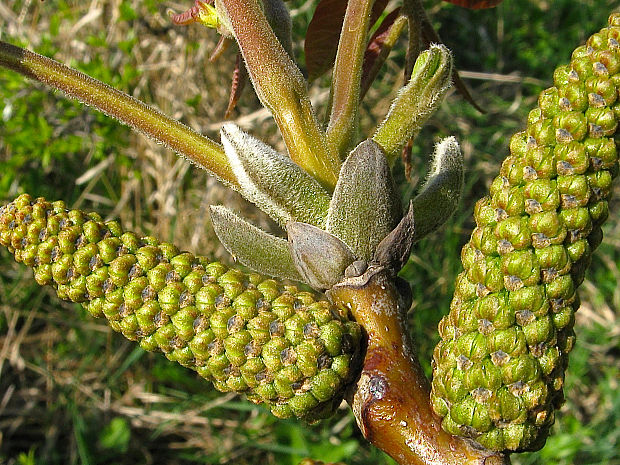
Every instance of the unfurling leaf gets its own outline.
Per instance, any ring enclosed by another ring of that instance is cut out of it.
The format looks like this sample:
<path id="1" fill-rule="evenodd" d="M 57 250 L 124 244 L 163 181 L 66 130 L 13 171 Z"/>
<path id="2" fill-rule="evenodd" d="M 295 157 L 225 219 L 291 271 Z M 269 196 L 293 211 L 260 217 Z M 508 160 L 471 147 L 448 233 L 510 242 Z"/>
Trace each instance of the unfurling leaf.
<path id="1" fill-rule="evenodd" d="M 189 25 L 193 23 L 199 23 L 206 27 L 217 29 L 217 31 L 225 37 L 232 38 L 232 29 L 227 18 L 224 13 L 214 0 L 196 0 L 194 6 L 182 13 L 178 14 L 172 14 L 171 19 L 174 24 L 181 25 Z"/>
<path id="2" fill-rule="evenodd" d="M 213 226 L 216 234 L 222 244 L 231 255 L 241 263 L 249 267 L 255 271 L 269 276 L 303 281 L 295 267 L 289 251 L 288 242 L 284 239 L 271 235 L 240 217 L 224 206 L 211 206 L 210 209 Z"/>
<path id="3" fill-rule="evenodd" d="M 420 29 L 420 35 L 421 41 L 424 47 L 427 47 L 433 44 L 438 44 L 443 42 L 435 30 L 428 17 L 424 16 L 419 23 Z M 482 113 L 485 113 L 485 110 L 477 104 L 459 73 L 457 69 L 453 66 L 452 73 L 452 83 L 461 96 L 475 108 Z"/>
<path id="4" fill-rule="evenodd" d="M 320 290 L 329 289 L 343 278 L 345 269 L 356 260 L 350 249 L 341 240 L 329 233 L 310 224 L 297 222 L 291 222 L 287 224 L 287 229 L 290 252 L 296 267 L 305 282 L 314 288 Z"/>
<path id="5" fill-rule="evenodd" d="M 288 221 L 301 221 L 320 227 L 324 226 L 330 199 L 329 194 L 319 185 L 317 181 L 288 158 L 280 154 L 264 143 L 244 132 L 237 126 L 231 123 L 226 123 L 221 130 L 221 139 L 227 157 L 240 186 L 240 191 L 243 196 L 257 206 L 284 227 Z"/>
<path id="6" fill-rule="evenodd" d="M 194 23 L 198 23 L 211 28 L 217 28 L 219 22 L 216 9 L 213 5 L 213 2 L 207 2 L 199 0 L 196 0 L 194 6 L 179 14 L 172 14 L 171 17 L 172 22 L 177 25 L 189 25 Z"/>
<path id="7" fill-rule="evenodd" d="M 381 146 L 392 163 L 400 153 L 404 145 L 419 132 L 422 126 L 437 108 L 451 85 L 452 67 L 452 58 L 448 49 L 443 45 L 432 45 L 430 49 L 422 52 L 416 61 L 409 83 L 401 89 L 394 101 L 385 119 L 378 128 L 372 139 Z"/>
<path id="8" fill-rule="evenodd" d="M 372 140 L 366 140 L 355 148 L 344 163 L 331 201 L 327 217 L 326 230 L 339 238 L 348 245 L 357 259 L 369 261 L 373 255 L 378 244 L 398 223 L 402 216 L 399 198 L 396 192 L 387 159 L 380 146 Z"/>
<path id="9" fill-rule="evenodd" d="M 415 234 L 414 243 L 441 226 L 453 213 L 459 202 L 463 186 L 463 157 L 458 143 L 454 137 L 448 137 L 439 142 L 436 146 L 428 177 L 417 196 L 412 200 L 415 228 Z"/>

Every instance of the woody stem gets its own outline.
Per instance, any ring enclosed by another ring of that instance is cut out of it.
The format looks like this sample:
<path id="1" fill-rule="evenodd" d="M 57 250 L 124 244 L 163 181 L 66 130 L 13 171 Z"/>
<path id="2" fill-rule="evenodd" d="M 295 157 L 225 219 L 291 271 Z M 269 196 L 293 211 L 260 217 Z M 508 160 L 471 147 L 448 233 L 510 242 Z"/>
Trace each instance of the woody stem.
<path id="1" fill-rule="evenodd" d="M 405 317 L 409 302 L 404 297 L 403 287 L 388 269 L 380 267 L 370 267 L 362 276 L 347 279 L 328 291 L 328 295 L 335 305 L 348 308 L 367 333 L 367 349 L 360 378 L 355 386 L 351 401 L 352 408 L 358 424 L 365 438 L 391 456 L 401 465 L 510 465 L 509 458 L 499 453 L 487 450 L 469 440 L 451 435 L 441 428 L 441 421 L 432 411 L 429 398 L 430 385 L 420 365 L 405 325 Z"/>

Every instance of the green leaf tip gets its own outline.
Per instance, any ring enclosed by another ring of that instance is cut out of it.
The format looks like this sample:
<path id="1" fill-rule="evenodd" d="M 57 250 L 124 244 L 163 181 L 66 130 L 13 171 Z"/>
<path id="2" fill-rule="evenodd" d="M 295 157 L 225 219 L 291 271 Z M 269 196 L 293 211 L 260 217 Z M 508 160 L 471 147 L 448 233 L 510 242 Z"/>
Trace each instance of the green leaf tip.
<path id="1" fill-rule="evenodd" d="M 242 264 L 257 272 L 268 276 L 289 279 L 296 281 L 303 281 L 301 275 L 297 272 L 289 251 L 287 240 L 272 235 L 253 225 L 243 218 L 237 215 L 229 208 L 222 206 L 210 206 L 211 218 L 215 232 L 222 244 L 231 255 Z"/>
<path id="2" fill-rule="evenodd" d="M 377 129 L 372 139 L 382 147 L 391 163 L 395 160 L 408 140 L 414 137 L 432 114 L 438 107 L 451 85 L 452 73 L 452 57 L 450 51 L 442 44 L 433 44 L 429 49 L 421 53 L 415 63 L 409 83 L 400 90 L 391 107 L 385 119 Z"/>
<path id="3" fill-rule="evenodd" d="M 458 142 L 455 137 L 449 137 L 442 140 L 436 145 L 428 177 L 421 189 L 412 202 L 415 227 L 415 236 L 414 243 L 437 229 L 453 214 L 460 200 L 462 192 L 464 179 L 463 158 Z"/>

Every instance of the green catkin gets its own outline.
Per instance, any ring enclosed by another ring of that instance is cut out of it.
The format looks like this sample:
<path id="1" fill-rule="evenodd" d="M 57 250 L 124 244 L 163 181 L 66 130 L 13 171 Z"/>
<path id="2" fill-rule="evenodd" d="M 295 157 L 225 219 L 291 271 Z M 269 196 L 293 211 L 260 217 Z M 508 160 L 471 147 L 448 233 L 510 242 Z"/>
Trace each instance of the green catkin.
<path id="1" fill-rule="evenodd" d="M 576 49 L 568 66 L 559 67 L 554 74 L 554 86 L 540 93 L 538 107 L 529 114 L 526 130 L 513 136 L 510 143 L 510 155 L 502 164 L 500 174 L 492 183 L 489 195 L 477 202 L 475 210 L 476 227 L 461 254 L 464 270 L 458 277 L 449 313 L 439 324 L 441 339 L 434 352 L 431 402 L 435 412 L 442 417 L 443 428 L 450 433 L 470 437 L 489 449 L 514 451 L 537 450 L 543 446 L 554 419 L 554 411 L 563 404 L 564 374 L 574 342 L 574 313 L 580 305 L 576 290 L 583 280 L 592 252 L 602 240 L 601 226 L 607 217 L 611 182 L 618 172 L 617 130 L 620 113 L 618 90 L 620 86 L 620 13 L 609 18 L 609 26 L 591 37 L 585 45 Z"/>
<path id="2" fill-rule="evenodd" d="M 22 195 L 0 210 L 0 243 L 13 253 L 16 260 L 33 268 L 36 281 L 42 285 L 53 285 L 61 299 L 82 303 L 93 317 L 106 317 L 111 327 L 146 350 L 163 352 L 167 358 L 196 371 L 200 376 L 211 381 L 218 390 L 242 392 L 254 403 L 266 403 L 277 417 L 296 416 L 310 421 L 329 415 L 341 402 L 344 388 L 354 372 L 361 336 L 360 327 L 337 308 L 311 294 L 252 273 L 248 274 L 178 249 L 173 245 L 123 231 L 117 222 L 103 222 L 98 214 L 66 209 L 63 202 L 51 202 Z"/>

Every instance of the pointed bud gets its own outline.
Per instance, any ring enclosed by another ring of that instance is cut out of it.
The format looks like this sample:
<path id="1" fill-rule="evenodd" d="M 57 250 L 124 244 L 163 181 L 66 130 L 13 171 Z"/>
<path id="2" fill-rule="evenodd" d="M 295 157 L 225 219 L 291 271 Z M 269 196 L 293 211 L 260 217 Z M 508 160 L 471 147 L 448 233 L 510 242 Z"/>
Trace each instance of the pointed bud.
<path id="1" fill-rule="evenodd" d="M 439 142 L 435 149 L 428 178 L 417 195 L 412 201 L 416 228 L 414 243 L 441 226 L 452 214 L 456 208 L 460 199 L 463 187 L 463 157 L 458 143 L 454 137 L 448 137 Z"/>
<path id="2" fill-rule="evenodd" d="M 395 160 L 408 140 L 415 136 L 430 116 L 438 107 L 451 85 L 452 69 L 452 58 L 448 49 L 443 45 L 432 45 L 431 48 L 421 53 L 415 63 L 410 81 L 399 93 L 393 102 L 388 114 L 377 130 L 373 138 L 383 149 L 391 163 Z"/>
<path id="3" fill-rule="evenodd" d="M 330 205 L 327 217 L 326 230 L 339 238 L 349 246 L 356 258 L 367 261 L 371 259 L 379 242 L 389 234 L 399 222 L 402 216 L 399 198 L 394 185 L 387 159 L 378 144 L 371 140 L 366 140 L 357 146 L 351 153 L 343 165 Z"/>

